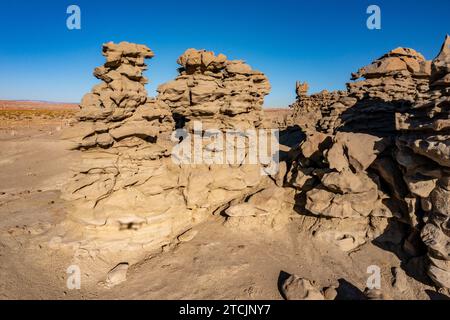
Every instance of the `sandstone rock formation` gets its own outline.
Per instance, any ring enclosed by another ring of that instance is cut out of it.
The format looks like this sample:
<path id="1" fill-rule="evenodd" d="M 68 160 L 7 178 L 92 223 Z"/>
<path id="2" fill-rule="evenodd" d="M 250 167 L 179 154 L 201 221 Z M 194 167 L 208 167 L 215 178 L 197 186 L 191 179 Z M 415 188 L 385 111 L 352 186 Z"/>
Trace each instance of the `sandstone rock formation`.
<path id="1" fill-rule="evenodd" d="M 309 96 L 306 93 L 307 87 L 303 87 L 303 95 L 297 95 L 297 101 L 290 106 L 293 110 L 293 122 L 304 129 L 311 128 L 326 133 L 333 133 L 338 127 L 345 127 L 345 131 L 372 133 L 391 133 L 395 131 L 394 118 L 395 113 L 409 108 L 412 103 L 425 100 L 428 93 L 428 84 L 431 71 L 431 61 L 427 61 L 421 54 L 412 49 L 399 47 L 389 52 L 365 67 L 352 74 L 352 80 L 365 79 L 347 84 L 347 91 L 335 91 L 331 92 L 325 91 Z"/>
<path id="2" fill-rule="evenodd" d="M 340 125 L 340 120 L 339 115 L 350 106 L 354 104 L 356 100 L 347 98 L 346 92 L 342 91 L 337 91 L 329 92 L 325 90 L 319 93 L 310 95 L 307 94 L 308 84 L 304 83 L 301 85 L 297 83 L 297 101 L 289 107 L 293 110 L 292 117 L 292 124 L 298 125 L 301 128 L 306 131 L 316 130 L 327 133 L 333 133 L 335 128 Z"/>
<path id="3" fill-rule="evenodd" d="M 177 61 L 180 66 L 179 71 L 180 75 L 174 80 L 162 85 L 158 89 L 159 94 L 158 99 L 167 103 L 170 107 L 180 127 L 186 126 L 190 127 L 194 121 L 202 121 L 204 129 L 245 129 L 259 127 L 263 119 L 262 107 L 264 96 L 270 92 L 270 84 L 264 74 L 253 69 L 242 60 L 227 60 L 226 56 L 222 54 L 215 56 L 213 52 L 204 50 L 188 49 Z"/>
<path id="4" fill-rule="evenodd" d="M 78 249 L 130 250 L 149 247 L 161 246 L 189 228 L 197 218 L 194 210 L 186 208 L 181 179 L 180 168 L 171 162 L 170 153 L 171 144 L 169 137 L 175 126 L 170 110 L 163 102 L 148 98 L 144 85 L 147 79 L 141 74 L 146 68 L 144 60 L 153 56 L 152 51 L 145 46 L 122 42 L 118 44 L 108 43 L 103 46 L 103 52 L 107 62 L 102 66 L 95 69 L 94 75 L 104 82 L 93 88 L 91 93 L 86 94 L 82 100 L 76 123 L 65 132 L 65 138 L 71 140 L 74 148 L 83 152 L 83 161 L 76 169 L 72 179 L 63 190 L 63 198 L 72 202 L 72 207 L 65 222 L 64 233 L 55 238 L 54 242 L 72 243 Z"/>
<path id="5" fill-rule="evenodd" d="M 315 236 L 335 244 L 344 251 L 349 251 L 382 233 L 387 223 L 385 218 L 391 218 L 394 214 L 388 206 L 389 197 L 381 189 L 379 185 L 369 175 L 367 170 L 379 154 L 384 151 L 385 146 L 383 139 L 365 134 L 340 132 L 333 136 L 317 132 L 308 135 L 305 141 L 300 144 L 298 154 L 287 177 L 287 182 L 299 190 L 298 205 L 300 213 L 308 213 L 318 217 L 327 218 L 320 228 L 315 230 Z M 327 222 L 331 223 L 332 227 L 328 226 Z"/>
<path id="6" fill-rule="evenodd" d="M 366 80 L 349 83 L 348 87 L 350 95 L 355 97 L 359 100 L 366 98 L 378 99 L 384 101 L 407 101 L 414 102 L 426 98 L 426 93 L 428 89 L 428 79 L 430 75 L 431 62 L 426 60 L 421 54 L 412 49 L 399 47 L 389 52 L 373 62 L 369 65 L 362 68 L 352 75 L 352 80 L 356 80 L 364 77 Z"/>
<path id="7" fill-rule="evenodd" d="M 356 98 L 357 102 L 342 114 L 341 120 L 345 131 L 362 132 L 385 136 L 395 134 L 395 113 L 409 109 L 413 103 L 424 100 L 427 95 L 431 62 L 426 60 L 421 54 L 412 49 L 406 48 L 396 48 L 352 75 L 352 80 L 365 79 L 346 84 L 349 97 Z"/>
<path id="8" fill-rule="evenodd" d="M 260 136 L 258 130 L 268 127 L 262 109 L 264 96 L 269 93 L 270 85 L 266 77 L 242 61 L 230 61 L 223 55 L 203 50 L 189 49 L 179 57 L 179 74 L 174 80 L 159 86 L 157 98 L 147 98 L 144 60 L 154 55 L 146 46 L 123 42 L 119 44 L 107 43 L 102 50 L 107 62 L 93 72 L 102 82 L 83 98 L 76 121 L 65 133 L 65 139 L 71 141 L 73 149 L 80 150 L 84 158 L 63 190 L 63 197 L 70 202 L 69 213 L 51 243 L 55 245 L 68 244 L 91 255 L 98 251 L 130 252 L 134 249 L 156 250 L 169 243 L 191 241 L 197 233 L 192 227 L 212 214 L 225 216 L 227 226 L 259 227 L 265 225 L 273 228 L 288 223 L 291 207 L 305 217 L 305 224 L 314 237 L 348 252 L 373 239 L 383 239 L 401 248 L 410 256 L 421 256 L 421 239 L 428 248 L 429 275 L 439 287 L 450 288 L 449 218 L 450 214 L 450 113 L 450 38 L 447 37 L 440 53 L 433 61 L 427 61 L 420 53 L 408 48 L 394 49 L 353 75 L 353 79 L 365 79 L 347 84 L 347 90 L 308 95 L 307 83 L 296 85 L 297 100 L 291 107 L 293 111 L 292 122 L 303 130 L 306 138 L 289 152 L 290 162 L 279 165 L 275 150 L 255 156 L 255 144 L 275 146 L 279 142 L 273 132 Z M 282 287 L 286 296 L 324 298 L 324 294 L 309 281 L 294 277 Z"/>
<path id="9" fill-rule="evenodd" d="M 450 221 L 450 164 L 448 160 L 450 155 L 450 129 L 450 69 L 450 38 L 448 35 L 439 54 L 432 62 L 431 68 L 430 89 L 426 101 L 418 103 L 405 113 L 396 113 L 396 125 L 401 134 L 397 140 L 398 151 L 397 159 L 403 167 L 404 177 L 409 189 L 419 203 L 418 207 L 426 214 L 424 219 L 426 223 L 421 232 L 422 240 L 428 247 L 428 255 L 430 262 L 428 273 L 438 286 L 450 288 L 450 235 L 449 231 Z"/>
<path id="10" fill-rule="evenodd" d="M 214 213 L 220 213 L 231 205 L 239 204 L 251 196 L 273 210 L 269 215 L 274 214 L 283 200 L 284 189 L 277 187 L 264 171 L 274 164 L 271 153 L 260 162 L 246 161 L 253 156 L 248 148 L 256 142 L 249 135 L 263 124 L 262 102 L 270 87 L 267 78 L 241 61 L 228 61 L 224 55 L 218 55 L 202 50 L 189 49 L 178 60 L 181 66 L 177 79 L 160 86 L 157 99 L 148 98 L 144 86 L 146 79 L 142 74 L 146 67 L 144 60 L 154 55 L 146 46 L 123 42 L 119 44 L 107 43 L 102 50 L 107 62 L 95 70 L 94 75 L 103 81 L 83 98 L 76 121 L 64 134 L 64 138 L 72 142 L 72 148 L 83 152 L 83 161 L 74 171 L 74 176 L 63 189 L 63 196 L 71 205 L 68 216 L 52 239 L 52 245 L 70 244 L 80 252 L 111 252 L 128 254 L 134 250 L 151 252 L 174 241 L 190 241 L 195 235 L 190 228 Z M 237 145 L 228 140 L 220 141 L 228 129 L 233 140 L 240 137 L 242 143 Z M 231 149 L 233 159 L 225 158 Z M 269 137 L 265 139 L 272 142 L 276 137 Z M 177 127 L 183 131 L 172 132 Z M 196 122 L 202 127 L 197 131 Z"/>
<path id="11" fill-rule="evenodd" d="M 354 80 L 364 77 L 365 79 L 347 84 L 347 92 L 335 95 L 331 104 L 323 93 L 309 97 L 305 94 L 305 86 L 301 87 L 294 108 L 294 114 L 304 113 L 311 123 L 300 125 L 306 133 L 306 139 L 296 148 L 291 151 L 292 166 L 285 180 L 298 191 L 296 206 L 299 212 L 323 218 L 312 229 L 315 236 L 336 244 L 344 251 L 351 250 L 369 239 L 386 237 L 411 256 L 421 255 L 419 234 L 427 247 L 430 263 L 428 273 L 437 286 L 450 288 L 450 241 L 448 231 L 450 194 L 449 141 L 450 73 L 450 39 L 448 35 L 440 53 L 433 61 L 428 61 L 419 53 L 411 49 L 403 48 L 394 49 L 353 75 Z M 331 109 L 336 118 L 331 126 L 323 126 L 324 115 Z M 304 105 L 309 105 L 311 97 L 315 99 L 312 116 Z M 387 235 L 387 228 L 392 227 L 394 220 L 399 230 Z"/>
<path id="12" fill-rule="evenodd" d="M 232 200 L 241 199 L 255 193 L 251 199 L 256 199 L 267 206 L 262 210 L 253 206 L 252 201 L 228 209 L 225 213 L 229 220 L 244 216 L 275 215 L 282 203 L 284 190 L 280 188 L 269 187 L 272 181 L 265 179 L 264 174 L 276 174 L 277 159 L 273 159 L 274 154 L 270 150 L 258 161 L 254 162 L 255 150 L 251 147 L 261 143 L 258 129 L 264 128 L 262 107 L 264 96 L 270 92 L 270 85 L 263 73 L 254 70 L 242 61 L 229 61 L 224 54 L 215 55 L 210 51 L 189 49 L 178 59 L 180 75 L 174 80 L 159 86 L 157 99 L 168 105 L 177 121 L 177 126 L 182 129 L 190 138 L 183 141 L 187 149 L 195 150 L 203 156 L 207 155 L 208 161 L 198 161 L 188 177 L 185 192 L 188 206 L 196 206 L 200 208 L 218 208 L 225 209 Z M 265 136 L 272 148 L 278 144 L 276 135 L 269 131 Z M 234 161 L 226 156 L 229 151 L 236 154 Z M 205 135 L 209 137 L 196 146 L 194 140 L 200 141 Z M 221 133 L 229 134 L 222 140 Z M 237 148 L 233 141 L 239 141 Z M 224 164 L 222 159 L 228 159 Z M 264 187 L 268 189 L 260 192 Z"/>

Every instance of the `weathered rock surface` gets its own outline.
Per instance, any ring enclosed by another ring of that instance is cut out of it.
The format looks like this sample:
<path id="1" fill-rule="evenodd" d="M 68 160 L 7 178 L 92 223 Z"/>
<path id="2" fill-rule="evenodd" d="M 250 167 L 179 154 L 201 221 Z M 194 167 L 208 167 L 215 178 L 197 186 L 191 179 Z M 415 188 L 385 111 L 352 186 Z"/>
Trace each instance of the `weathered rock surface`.
<path id="1" fill-rule="evenodd" d="M 297 83 L 296 91 L 297 93 L 297 101 L 289 107 L 293 110 L 290 124 L 299 126 L 301 128 L 305 131 L 314 131 L 318 130 L 327 133 L 333 133 L 336 128 L 340 126 L 341 122 L 339 117 L 341 113 L 356 102 L 356 100 L 347 97 L 346 91 L 337 91 L 329 92 L 325 90 L 319 93 L 308 95 L 308 83 Z"/>
<path id="2" fill-rule="evenodd" d="M 288 279 L 286 279 L 282 286 L 282 291 L 287 301 L 288 300 L 325 300 L 324 296 L 320 289 L 315 286 L 311 281 L 307 279 L 301 278 L 295 275 L 291 275 Z"/>
<path id="3" fill-rule="evenodd" d="M 242 60 L 227 60 L 226 56 L 222 54 L 216 56 L 212 51 L 189 49 L 177 60 L 180 66 L 178 77 L 174 80 L 159 86 L 158 90 L 159 94 L 158 99 L 167 103 L 171 108 L 176 120 L 184 124 L 189 129 L 195 120 L 201 120 L 204 129 L 245 129 L 259 127 L 263 120 L 262 105 L 264 97 L 270 92 L 270 84 L 264 74 L 253 69 Z"/>
<path id="4" fill-rule="evenodd" d="M 184 145 L 204 156 L 207 155 L 209 160 L 197 162 L 190 172 L 185 191 L 188 207 L 197 206 L 202 208 L 213 207 L 218 208 L 237 199 L 242 199 L 251 195 L 248 201 L 229 207 L 224 214 L 230 218 L 265 216 L 275 214 L 280 208 L 283 197 L 278 197 L 284 190 L 274 186 L 272 181 L 263 175 L 263 171 L 277 163 L 261 161 L 255 163 L 251 158 L 255 156 L 255 150 L 250 149 L 261 140 L 252 140 L 263 127 L 263 116 L 262 107 L 264 96 L 269 93 L 270 85 L 263 73 L 254 70 L 242 61 L 229 61 L 224 54 L 215 55 L 212 51 L 189 49 L 178 59 L 180 75 L 174 80 L 159 86 L 157 100 L 168 105 L 177 121 L 177 125 L 192 138 L 183 141 Z M 274 147 L 278 142 L 275 136 L 269 134 L 267 138 Z M 195 140 L 200 141 L 206 134 L 211 138 L 196 145 Z M 228 151 L 235 154 L 237 162 L 228 158 Z M 224 139 L 215 135 L 217 131 L 228 134 Z M 216 163 L 216 160 L 227 159 L 225 163 Z M 234 139 L 241 140 L 237 145 L 233 144 Z"/>
<path id="5" fill-rule="evenodd" d="M 303 114 L 310 123 L 300 125 L 306 134 L 306 138 L 299 147 L 291 152 L 293 162 L 286 180 L 299 191 L 297 206 L 300 212 L 305 211 L 318 217 L 342 221 L 329 228 L 325 219 L 313 230 L 316 237 L 332 242 L 342 249 L 348 251 L 363 243 L 371 236 L 380 236 L 380 228 L 387 227 L 394 219 L 409 226 L 409 235 L 388 236 L 404 249 L 409 255 L 416 256 L 421 254 L 419 234 L 427 247 L 430 262 L 429 275 L 440 287 L 449 287 L 449 250 L 448 217 L 450 213 L 450 147 L 448 143 L 450 136 L 450 91 L 449 87 L 450 69 L 450 37 L 447 36 L 441 51 L 433 61 L 427 61 L 420 53 L 408 48 L 394 49 L 352 75 L 352 80 L 365 79 L 347 84 L 347 92 L 334 95 L 333 104 L 323 95 L 313 103 L 307 93 L 307 85 L 298 85 L 294 114 Z M 329 128 L 320 125 L 331 106 L 337 119 Z M 364 221 L 374 228 L 362 227 Z M 376 218 L 379 223 L 376 227 L 371 220 Z"/>
<path id="6" fill-rule="evenodd" d="M 450 150 L 449 146 L 450 136 L 450 129 L 447 122 L 450 122 L 450 84 L 448 80 L 450 73 L 450 37 L 447 36 L 439 54 L 431 63 L 430 89 L 427 94 L 428 98 L 417 103 L 406 112 L 396 114 L 396 127 L 401 133 L 397 139 L 397 145 L 400 151 L 397 155 L 397 159 L 404 168 L 404 178 L 410 191 L 420 202 L 419 208 L 425 213 L 426 223 L 421 232 L 422 241 L 427 245 L 430 263 L 428 273 L 438 286 L 450 289 L 450 236 L 449 232 L 450 214 L 450 190 L 449 186 L 450 176 Z"/>
<path id="7" fill-rule="evenodd" d="M 74 176 L 63 189 L 63 198 L 72 202 L 72 207 L 64 224 L 64 231 L 59 235 L 64 243 L 71 243 L 78 249 L 99 249 L 116 251 L 158 247 L 189 228 L 195 221 L 195 211 L 186 208 L 182 187 L 179 182 L 181 171 L 170 159 L 170 151 L 171 145 L 169 137 L 175 125 L 169 108 L 163 102 L 148 98 L 144 86 L 147 81 L 142 72 L 147 69 L 144 60 L 153 56 L 152 51 L 145 46 L 123 42 L 118 44 L 108 43 L 103 46 L 103 53 L 107 62 L 94 70 L 94 75 L 104 82 L 93 88 L 91 93 L 85 95 L 80 105 L 81 109 L 77 117 L 77 122 L 65 132 L 65 138 L 73 142 L 73 147 L 83 152 L 83 161 L 74 170 Z"/>
<path id="8" fill-rule="evenodd" d="M 126 281 L 128 268 L 129 268 L 129 264 L 127 263 L 120 263 L 110 271 L 107 275 L 107 277 L 105 283 L 106 287 L 111 288 L 121 283 Z"/>
<path id="9" fill-rule="evenodd" d="M 334 220 L 332 228 L 328 228 L 326 223 L 314 232 L 315 236 L 325 241 L 333 243 L 344 251 L 352 250 L 381 233 L 375 225 L 384 225 L 379 218 L 386 219 L 395 215 L 385 203 L 388 196 L 381 190 L 379 185 L 370 177 L 366 171 L 379 154 L 384 151 L 385 145 L 383 139 L 365 134 L 356 134 L 340 132 L 333 136 L 316 132 L 308 135 L 306 139 L 299 147 L 299 154 L 292 164 L 291 170 L 287 177 L 288 183 L 298 189 L 300 202 L 296 203 L 300 212 L 307 212 L 316 216 Z M 342 223 L 335 221 L 342 219 Z"/>
<path id="10" fill-rule="evenodd" d="M 234 228 L 241 225 L 273 227 L 289 223 L 289 215 L 282 214 L 295 206 L 296 211 L 315 221 L 311 231 L 313 237 L 347 252 L 354 250 L 369 240 L 382 239 L 402 249 L 410 256 L 421 256 L 423 243 L 428 249 L 428 275 L 439 287 L 450 288 L 450 236 L 449 232 L 450 200 L 450 40 L 448 35 L 440 53 L 433 61 L 427 61 L 420 53 L 408 48 L 394 49 L 353 75 L 353 80 L 364 79 L 347 84 L 347 91 L 327 92 L 309 95 L 307 83 L 296 84 L 297 101 L 291 106 L 293 111 L 291 122 L 303 130 L 305 139 L 289 152 L 290 163 L 281 166 L 281 172 L 270 173 L 272 154 L 253 164 L 251 148 L 255 143 L 250 134 L 266 126 L 262 109 L 263 98 L 270 92 L 270 85 L 265 75 L 239 60 L 230 61 L 223 55 L 203 50 L 189 49 L 179 57 L 179 74 L 176 79 L 159 86 L 156 99 L 147 98 L 144 60 L 154 55 L 146 46 L 125 43 L 104 45 L 105 64 L 95 70 L 94 75 L 103 81 L 82 99 L 76 124 L 64 133 L 74 148 L 83 152 L 83 161 L 74 171 L 74 175 L 63 190 L 63 197 L 72 203 L 68 216 L 57 231 L 53 244 L 71 244 L 78 250 L 123 252 L 135 249 L 155 250 L 177 239 L 181 242 L 191 241 L 196 234 L 192 227 L 212 214 L 220 214 L 226 217 L 226 225 Z M 324 293 L 308 280 L 293 276 L 282 285 L 286 299 L 324 299 Z M 240 144 L 218 143 L 220 133 L 231 132 Z M 405 289 L 404 275 L 396 269 L 394 286 L 401 292 Z M 190 151 L 177 155 L 178 163 L 173 157 L 175 145 L 200 152 L 199 160 Z M 233 160 L 219 162 L 231 147 L 237 154 Z M 380 292 L 368 292 L 368 298 L 383 298 Z M 172 135 L 173 129 L 181 129 L 182 137 Z"/>
<path id="11" fill-rule="evenodd" d="M 102 82 L 83 98 L 75 124 L 65 132 L 64 138 L 72 142 L 73 148 L 82 152 L 84 160 L 74 170 L 74 175 L 64 188 L 63 196 L 71 205 L 67 218 L 58 228 L 52 242 L 56 246 L 67 244 L 79 251 L 124 254 L 155 251 L 177 239 L 181 242 L 190 241 L 195 235 L 194 226 L 214 213 L 218 213 L 231 204 L 239 204 L 249 197 L 251 202 L 242 204 L 255 207 L 256 201 L 265 204 L 265 213 L 276 213 L 283 197 L 278 198 L 281 189 L 263 171 L 273 163 L 268 162 L 254 163 L 246 162 L 251 155 L 249 151 L 251 141 L 244 130 L 254 130 L 262 125 L 262 105 L 264 96 L 269 92 L 270 86 L 264 75 L 241 61 L 230 61 L 224 56 L 201 50 L 189 49 L 178 59 L 180 76 L 175 80 L 160 86 L 157 99 L 148 98 L 144 86 L 147 80 L 142 74 L 146 67 L 144 60 L 154 55 L 146 46 L 123 42 L 119 44 L 107 43 L 102 49 L 107 62 L 93 72 Z M 244 144 L 236 146 L 227 141 L 221 145 L 203 138 L 207 129 L 215 129 L 215 134 L 225 133 L 225 129 L 234 129 L 233 134 L 244 138 Z M 175 147 L 186 146 L 198 148 L 195 138 L 199 138 L 201 159 L 196 163 L 195 151 L 176 158 Z M 242 159 L 218 162 L 210 161 L 223 156 L 228 149 L 235 153 L 241 150 Z M 177 126 L 186 134 L 181 143 L 173 133 Z M 203 128 L 196 132 L 194 122 L 200 122 Z"/>

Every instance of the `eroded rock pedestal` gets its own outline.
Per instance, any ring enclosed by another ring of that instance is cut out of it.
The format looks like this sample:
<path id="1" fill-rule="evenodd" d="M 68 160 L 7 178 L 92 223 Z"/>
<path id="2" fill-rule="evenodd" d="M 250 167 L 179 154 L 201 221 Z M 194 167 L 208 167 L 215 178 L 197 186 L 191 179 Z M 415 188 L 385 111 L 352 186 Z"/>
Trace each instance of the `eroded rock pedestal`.
<path id="1" fill-rule="evenodd" d="M 62 197 L 70 202 L 68 218 L 58 227 L 52 240 L 52 246 L 69 245 L 90 256 L 105 252 L 112 252 L 127 260 L 132 251 L 150 253 L 181 238 L 194 226 L 212 214 L 218 214 L 231 206 L 244 202 L 247 198 L 258 199 L 258 205 L 263 207 L 265 214 L 274 217 L 283 201 L 284 191 L 270 179 L 267 172 L 273 164 L 270 157 L 265 161 L 249 161 L 255 156 L 251 150 L 255 130 L 262 127 L 262 102 L 270 87 L 267 78 L 260 72 L 253 70 L 242 61 L 228 61 L 224 55 L 215 56 L 211 51 L 189 49 L 179 58 L 180 74 L 175 80 L 160 86 L 157 99 L 148 98 L 144 86 L 146 79 L 142 74 L 146 67 L 144 60 L 154 55 L 146 46 L 123 42 L 119 44 L 108 43 L 102 48 L 107 63 L 95 69 L 94 75 L 103 81 L 83 98 L 76 121 L 64 134 L 64 138 L 71 141 L 73 149 L 82 151 L 83 160 L 74 170 L 74 175 L 64 188 Z M 254 215 L 240 212 L 235 207 L 233 217 L 261 215 L 254 207 Z M 227 134 L 240 139 L 238 144 L 225 139 Z M 227 159 L 227 151 L 231 151 L 232 158 Z M 253 206 L 251 200 L 246 206 Z"/>
<path id="2" fill-rule="evenodd" d="M 229 221 L 247 220 L 257 216 L 264 216 L 271 222 L 281 209 L 284 198 L 285 190 L 274 184 L 268 176 L 278 174 L 278 160 L 273 158 L 277 153 L 278 143 L 276 133 L 264 128 L 262 107 L 264 96 L 270 92 L 270 83 L 263 73 L 254 70 L 241 60 L 229 61 L 223 53 L 216 56 L 213 52 L 203 50 L 189 49 L 178 59 L 180 75 L 174 80 L 159 86 L 157 99 L 162 101 L 168 105 L 177 121 L 177 125 L 188 138 L 182 141 L 187 150 L 193 150 L 196 154 L 188 153 L 188 157 L 180 157 L 181 162 L 194 164 L 191 168 L 186 184 L 185 193 L 188 205 L 203 208 L 218 208 L 224 211 Z M 266 141 L 270 147 L 262 155 L 260 147 Z M 251 195 L 250 200 L 241 206 L 240 202 Z"/>
<path id="3" fill-rule="evenodd" d="M 152 51 L 145 46 L 123 42 L 119 44 L 108 43 L 103 46 L 103 52 L 107 62 L 102 66 L 95 69 L 94 75 L 103 82 L 94 87 L 91 92 L 85 95 L 80 106 L 81 110 L 77 117 L 78 122 L 65 132 L 65 138 L 71 140 L 74 148 L 82 151 L 83 162 L 74 170 L 74 177 L 63 189 L 63 197 L 71 202 L 72 207 L 65 223 L 65 233 L 54 239 L 54 242 L 70 243 L 79 249 L 92 250 L 129 250 L 161 246 L 189 228 L 197 219 L 195 211 L 186 207 L 180 168 L 171 161 L 171 147 L 170 136 L 175 126 L 169 107 L 162 102 L 148 98 L 144 85 L 147 79 L 141 74 L 146 68 L 144 59 L 153 57 Z"/>

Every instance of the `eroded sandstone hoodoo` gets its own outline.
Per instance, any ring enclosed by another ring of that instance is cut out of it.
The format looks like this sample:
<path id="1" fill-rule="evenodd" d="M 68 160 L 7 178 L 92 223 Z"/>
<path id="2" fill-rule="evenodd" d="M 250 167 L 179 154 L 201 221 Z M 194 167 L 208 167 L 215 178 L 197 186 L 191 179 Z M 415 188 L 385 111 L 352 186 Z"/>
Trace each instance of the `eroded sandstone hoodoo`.
<path id="1" fill-rule="evenodd" d="M 359 80 L 347 84 L 348 96 L 357 99 L 356 103 L 342 113 L 341 119 L 343 130 L 355 132 L 363 132 L 371 134 L 386 136 L 395 134 L 395 113 L 407 111 L 415 103 L 426 99 L 427 95 L 431 62 L 426 60 L 421 54 L 412 49 L 400 47 L 392 50 L 367 66 L 360 69 L 352 75 L 352 80 Z"/>
<path id="2" fill-rule="evenodd" d="M 350 251 L 373 239 L 390 242 L 410 256 L 424 255 L 423 243 L 428 247 L 429 275 L 439 287 L 450 288 L 449 241 L 450 165 L 449 128 L 450 40 L 448 36 L 439 55 L 431 62 L 412 49 L 396 48 L 354 74 L 353 79 L 365 79 L 347 84 L 347 90 L 308 95 L 308 85 L 297 83 L 297 100 L 293 106 L 293 123 L 301 127 L 307 138 L 290 151 L 290 164 L 278 163 L 271 149 L 265 154 L 255 154 L 254 145 L 260 143 L 258 130 L 265 128 L 262 104 L 271 87 L 265 75 L 241 61 L 230 61 L 224 55 L 202 50 L 189 49 L 177 59 L 180 66 L 176 79 L 159 86 L 156 99 L 148 98 L 144 86 L 147 80 L 142 74 L 146 68 L 144 60 L 154 55 L 146 46 L 125 43 L 104 45 L 105 64 L 95 70 L 94 75 L 103 81 L 83 98 L 76 123 L 64 133 L 74 149 L 82 151 L 83 159 L 63 191 L 63 197 L 71 202 L 68 217 L 56 231 L 52 244 L 68 243 L 78 249 L 90 251 L 107 250 L 117 252 L 134 249 L 155 250 L 178 239 L 190 239 L 196 232 L 190 229 L 213 213 L 225 216 L 228 225 L 258 227 L 265 223 L 271 228 L 288 223 L 292 207 L 305 216 L 304 225 L 314 236 L 345 251 Z M 276 144 L 272 131 L 265 138 Z M 230 150 L 233 158 L 227 158 Z"/>
<path id="3" fill-rule="evenodd" d="M 180 76 L 175 80 L 160 86 L 157 99 L 148 98 L 144 86 L 146 79 L 141 73 L 147 68 L 143 60 L 154 55 L 146 46 L 123 42 L 119 44 L 104 44 L 103 53 L 107 60 L 104 66 L 95 69 L 94 75 L 103 81 L 83 98 L 75 124 L 65 132 L 64 138 L 72 142 L 72 148 L 82 151 L 83 161 L 74 170 L 74 176 L 63 189 L 63 198 L 71 202 L 68 217 L 57 230 L 58 235 L 52 238 L 52 245 L 69 244 L 80 251 L 121 253 L 127 258 L 133 250 L 151 252 L 175 241 L 182 234 L 212 214 L 221 212 L 248 199 L 258 199 L 257 204 L 265 210 L 266 221 L 273 221 L 286 193 L 267 176 L 267 171 L 273 163 L 271 158 L 254 163 L 247 160 L 252 157 L 250 133 L 262 126 L 262 99 L 271 90 L 267 78 L 261 73 L 253 70 L 241 61 L 228 61 L 225 56 L 205 51 L 188 50 L 179 58 Z M 218 139 L 226 134 L 229 128 L 234 135 L 243 138 L 243 143 L 237 145 L 225 140 L 219 143 Z M 235 208 L 235 215 L 228 220 L 238 221 L 243 214 Z M 184 153 L 178 154 L 179 148 L 192 146 Z M 226 158 L 226 150 L 231 150 L 233 159 Z M 183 140 L 178 140 L 180 132 L 174 129 L 183 129 Z M 254 201 L 248 201 L 245 208 L 254 206 Z M 196 122 L 201 128 L 197 131 Z"/>
<path id="4" fill-rule="evenodd" d="M 204 50 L 189 49 L 177 59 L 180 66 L 179 71 L 180 75 L 174 80 L 162 85 L 158 89 L 159 94 L 158 98 L 170 106 L 176 120 L 181 121 L 180 127 L 190 127 L 194 121 L 201 121 L 204 129 L 245 129 L 259 127 L 263 120 L 262 106 L 264 98 L 270 91 L 270 83 L 263 73 L 255 70 L 241 60 L 227 60 L 226 56 L 222 54 L 215 56 L 213 52 Z"/>
<path id="5" fill-rule="evenodd" d="M 170 109 L 163 102 L 148 98 L 144 86 L 146 79 L 142 74 L 146 67 L 144 60 L 153 57 L 152 51 L 145 46 L 122 42 L 118 44 L 108 43 L 103 46 L 103 53 L 107 62 L 94 70 L 94 75 L 103 82 L 95 87 L 82 100 L 76 123 L 66 131 L 64 137 L 73 142 L 73 148 L 81 150 L 83 155 L 82 163 L 74 170 L 74 176 L 64 188 L 63 197 L 71 202 L 72 207 L 64 224 L 63 233 L 53 241 L 69 243 L 80 249 L 130 250 L 142 248 L 153 248 L 163 245 L 190 227 L 196 220 L 195 211 L 186 207 L 180 175 L 180 168 L 171 161 L 170 155 L 171 143 L 169 138 L 175 126 Z"/>
<path id="6" fill-rule="evenodd" d="M 355 73 L 352 74 L 352 80 L 357 80 L 361 78 L 365 78 L 365 80 L 353 82 L 348 84 L 348 88 L 349 94 L 361 100 L 364 98 L 378 99 L 384 101 L 407 101 L 414 102 L 426 98 L 426 93 L 428 90 L 428 79 L 430 75 L 430 70 L 431 62 L 426 60 L 421 54 L 412 49 L 399 47 L 387 53 L 367 66 L 360 69 Z"/>
<path id="7" fill-rule="evenodd" d="M 189 150 L 197 150 L 197 155 L 203 155 L 189 174 L 185 191 L 187 203 L 204 208 L 221 208 L 230 221 L 247 220 L 257 216 L 264 216 L 266 220 L 275 219 L 283 204 L 285 191 L 274 184 L 268 175 L 276 176 L 278 172 L 277 148 L 278 142 L 275 133 L 264 129 L 262 105 L 264 97 L 270 90 L 270 83 L 263 73 L 254 70 L 241 60 L 233 61 L 227 60 L 225 55 L 204 50 L 188 49 L 178 59 L 180 75 L 174 80 L 159 86 L 157 99 L 167 104 L 171 109 L 177 124 L 190 138 L 184 142 Z M 260 154 L 261 149 L 254 149 L 264 143 L 264 139 L 269 143 L 269 147 L 264 154 Z M 250 200 L 243 204 L 238 203 L 248 196 Z M 196 161 L 184 158 L 187 163 Z M 196 149 L 195 140 L 200 142 Z M 235 154 L 231 158 L 226 155 Z M 264 137 L 261 141 L 261 133 Z"/>
<path id="8" fill-rule="evenodd" d="M 372 134 L 392 134 L 395 130 L 394 118 L 395 112 L 400 112 L 410 107 L 413 103 L 424 100 L 428 93 L 428 85 L 431 68 L 431 62 L 426 60 L 421 54 L 412 49 L 399 47 L 389 52 L 373 62 L 352 74 L 352 80 L 359 80 L 347 84 L 347 91 L 335 91 L 331 92 L 325 91 L 307 96 L 305 89 L 303 94 L 297 96 L 297 101 L 290 106 L 293 110 L 293 123 L 304 129 L 312 128 L 325 133 L 334 133 L 339 127 L 344 127 L 346 131 L 355 132 L 362 132 Z"/>

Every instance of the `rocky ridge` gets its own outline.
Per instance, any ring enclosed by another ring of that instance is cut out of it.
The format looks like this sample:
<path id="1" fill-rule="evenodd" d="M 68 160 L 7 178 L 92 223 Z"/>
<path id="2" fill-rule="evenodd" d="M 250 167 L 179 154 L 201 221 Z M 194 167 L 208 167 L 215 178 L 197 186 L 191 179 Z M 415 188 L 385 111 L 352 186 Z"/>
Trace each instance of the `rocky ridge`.
<path id="1" fill-rule="evenodd" d="M 447 127 L 449 100 L 449 36 L 435 60 L 429 61 L 412 49 L 404 48 L 394 49 L 352 75 L 354 80 L 364 77 L 365 79 L 347 84 L 347 92 L 336 96 L 336 102 L 330 104 L 327 99 L 318 99 L 314 110 L 318 110 L 323 118 L 317 121 L 312 117 L 312 125 L 300 125 L 306 134 L 306 139 L 291 152 L 292 165 L 286 182 L 298 190 L 296 206 L 300 212 L 321 218 L 319 226 L 315 228 L 314 234 L 334 243 L 343 250 L 351 250 L 368 240 L 389 241 L 412 257 L 421 256 L 423 243 L 428 246 L 428 274 L 439 287 L 449 288 L 448 204 L 450 197 L 448 185 Z M 325 115 L 330 113 L 330 107 L 334 109 L 335 119 L 332 128 L 322 126 Z M 294 108 L 298 108 L 309 98 L 302 89 Z M 338 220 L 334 227 L 327 227 L 330 220 Z M 344 225 L 344 232 L 339 232 Z M 346 106 L 343 101 L 350 102 Z"/>

